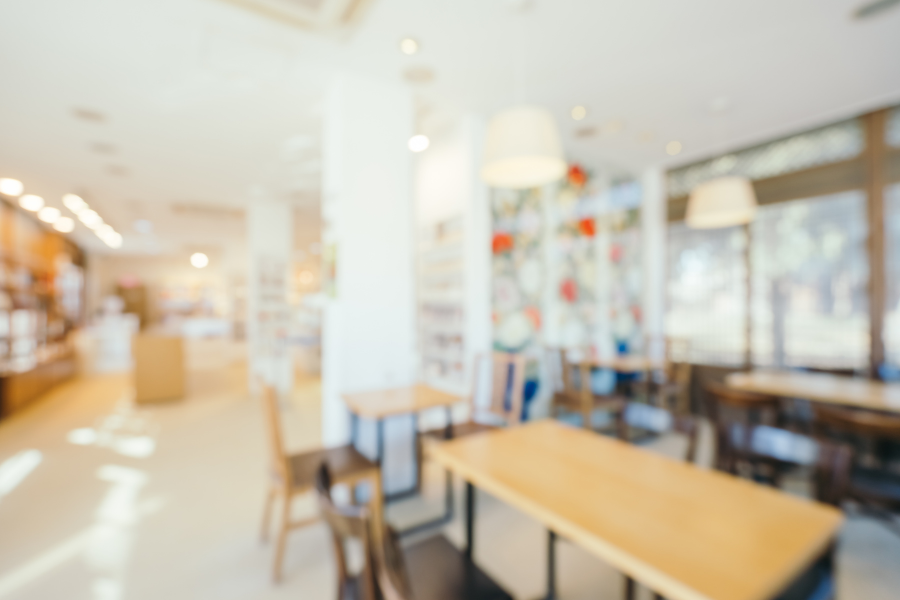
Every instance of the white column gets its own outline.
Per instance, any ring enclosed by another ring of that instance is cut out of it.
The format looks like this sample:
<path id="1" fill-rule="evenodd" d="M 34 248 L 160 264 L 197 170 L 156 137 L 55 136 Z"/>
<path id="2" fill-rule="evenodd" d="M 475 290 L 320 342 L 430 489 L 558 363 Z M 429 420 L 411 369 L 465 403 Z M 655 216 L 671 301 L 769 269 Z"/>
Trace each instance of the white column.
<path id="1" fill-rule="evenodd" d="M 323 440 L 326 446 L 344 445 L 349 439 L 349 416 L 341 397 L 343 393 L 403 386 L 415 382 L 415 336 L 413 231 L 411 185 L 411 159 L 407 143 L 413 132 L 413 108 L 410 93 L 403 87 L 342 74 L 332 82 L 326 102 L 323 135 L 323 243 L 326 254 L 333 252 L 336 259 L 335 293 L 326 305 L 323 316 L 322 393 Z M 410 418 L 386 421 L 385 487 L 388 492 L 410 484 L 412 475 Z M 370 453 L 374 448 L 374 423 L 363 423 L 361 447 Z"/>
<path id="2" fill-rule="evenodd" d="M 281 394 L 288 394 L 293 388 L 293 371 L 291 355 L 287 342 L 287 332 L 290 316 L 287 300 L 288 282 L 293 233 L 292 207 L 288 202 L 276 200 L 262 187 L 252 189 L 247 213 L 248 249 L 248 308 L 247 323 L 250 387 L 255 392 L 259 378 L 276 387 Z"/>
<path id="3" fill-rule="evenodd" d="M 664 170 L 655 166 L 644 171 L 642 175 L 642 233 L 643 255 L 643 297 L 644 335 L 651 343 L 648 351 L 653 357 L 662 358 L 665 350 L 664 343 L 665 331 L 664 327 L 666 287 L 666 262 L 667 196 Z"/>

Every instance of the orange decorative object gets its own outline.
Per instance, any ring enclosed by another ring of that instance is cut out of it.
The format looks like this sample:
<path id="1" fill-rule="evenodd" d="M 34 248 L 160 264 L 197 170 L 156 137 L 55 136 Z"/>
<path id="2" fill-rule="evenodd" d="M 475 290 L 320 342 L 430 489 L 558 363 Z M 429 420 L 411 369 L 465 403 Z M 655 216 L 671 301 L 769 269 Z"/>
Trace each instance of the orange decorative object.
<path id="1" fill-rule="evenodd" d="M 577 299 L 578 294 L 577 285 L 574 280 L 570 278 L 563 281 L 560 288 L 560 294 L 568 303 L 574 303 Z"/>
<path id="2" fill-rule="evenodd" d="M 578 228 L 580 233 L 585 236 L 590 237 L 594 237 L 596 232 L 595 227 L 595 223 L 594 219 L 590 218 L 586 218 L 578 221 Z"/>
<path id="3" fill-rule="evenodd" d="M 499 232 L 494 234 L 492 242 L 492 249 L 494 254 L 498 254 L 512 250 L 514 245 L 513 239 L 511 234 Z"/>
<path id="4" fill-rule="evenodd" d="M 579 188 L 584 186 L 587 181 L 587 175 L 583 168 L 576 164 L 574 164 L 569 167 L 568 174 L 568 180 L 571 185 Z"/>
<path id="5" fill-rule="evenodd" d="M 535 330 L 540 330 L 541 326 L 541 313 L 539 309 L 533 306 L 529 306 L 524 309 L 524 313 L 526 317 L 530 320 Z"/>

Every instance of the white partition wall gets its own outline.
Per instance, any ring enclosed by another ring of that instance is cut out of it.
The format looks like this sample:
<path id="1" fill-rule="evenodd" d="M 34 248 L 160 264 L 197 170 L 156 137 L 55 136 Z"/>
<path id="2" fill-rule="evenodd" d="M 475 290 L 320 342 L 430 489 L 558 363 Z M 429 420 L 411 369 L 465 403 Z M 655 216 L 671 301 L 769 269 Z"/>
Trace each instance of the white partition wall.
<path id="1" fill-rule="evenodd" d="M 406 144 L 413 132 L 413 110 L 411 96 L 405 88 L 344 74 L 333 81 L 326 100 L 323 136 L 323 250 L 326 272 L 333 262 L 334 281 L 324 285 L 331 295 L 323 314 L 322 376 L 323 380 L 323 441 L 328 447 L 347 443 L 350 436 L 349 416 L 340 394 L 412 384 L 416 377 L 413 239 L 413 213 L 411 189 L 411 156 Z M 397 418 L 385 423 L 385 486 L 387 493 L 410 485 L 413 475 L 411 418 Z M 368 453 L 374 452 L 374 423 L 361 423 L 361 448 Z"/>

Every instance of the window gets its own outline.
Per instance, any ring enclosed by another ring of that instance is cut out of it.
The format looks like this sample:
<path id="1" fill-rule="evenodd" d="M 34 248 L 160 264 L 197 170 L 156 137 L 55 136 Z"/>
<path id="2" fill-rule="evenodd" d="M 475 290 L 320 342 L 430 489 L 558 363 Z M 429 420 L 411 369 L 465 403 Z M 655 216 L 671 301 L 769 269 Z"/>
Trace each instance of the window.
<path id="1" fill-rule="evenodd" d="M 747 298 L 745 249 L 747 241 L 744 227 L 709 230 L 696 230 L 688 228 L 682 221 L 670 224 L 668 231 L 668 277 L 666 327 L 666 337 L 688 341 L 689 361 L 706 364 L 741 365 L 745 360 Z"/>
<path id="2" fill-rule="evenodd" d="M 900 366 L 900 182 L 887 187 L 885 195 L 885 219 L 886 297 L 886 312 L 884 328 L 884 338 L 886 358 L 886 362 L 896 367 Z M 900 111 L 896 111 L 899 116 Z"/>
<path id="3" fill-rule="evenodd" d="M 869 353 L 868 282 L 866 195 L 859 190 L 821 197 L 797 200 L 760 207 L 751 229 L 752 357 L 754 365 L 772 367 L 808 367 L 838 369 L 863 369 L 867 367 Z"/>

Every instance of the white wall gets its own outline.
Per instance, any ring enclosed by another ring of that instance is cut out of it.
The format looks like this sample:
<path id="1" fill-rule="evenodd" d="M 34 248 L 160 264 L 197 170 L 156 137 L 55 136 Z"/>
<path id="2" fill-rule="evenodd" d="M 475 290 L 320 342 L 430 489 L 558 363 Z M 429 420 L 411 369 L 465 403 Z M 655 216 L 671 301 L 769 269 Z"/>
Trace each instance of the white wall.
<path id="1" fill-rule="evenodd" d="M 341 393 L 401 386 L 415 382 L 415 330 L 412 179 L 411 156 L 406 144 L 413 131 L 413 101 L 407 89 L 345 74 L 332 81 L 326 102 L 323 135 L 323 245 L 337 248 L 336 296 L 328 301 L 323 314 L 323 441 L 328 447 L 343 444 L 349 440 L 349 418 Z M 392 419 L 387 422 L 386 466 L 402 467 L 385 473 L 387 492 L 410 484 L 413 472 L 411 462 L 402 458 L 412 447 L 410 419 Z M 372 450 L 372 427 L 365 427 L 363 446 Z"/>

